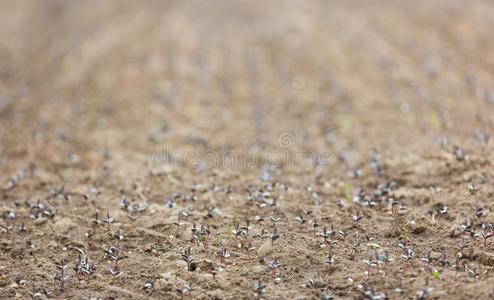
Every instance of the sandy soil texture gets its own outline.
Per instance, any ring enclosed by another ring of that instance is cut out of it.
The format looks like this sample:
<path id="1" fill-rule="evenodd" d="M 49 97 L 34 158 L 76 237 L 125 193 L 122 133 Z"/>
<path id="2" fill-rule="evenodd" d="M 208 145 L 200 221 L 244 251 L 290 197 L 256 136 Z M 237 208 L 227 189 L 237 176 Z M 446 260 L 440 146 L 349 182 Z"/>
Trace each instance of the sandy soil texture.
<path id="1" fill-rule="evenodd" d="M 345 1 L 145 1 L 115 0 L 95 1 L 0 1 L 0 299 L 492 299 L 494 295 L 494 264 L 493 143 L 489 138 L 494 128 L 494 4 L 491 0 Z"/>

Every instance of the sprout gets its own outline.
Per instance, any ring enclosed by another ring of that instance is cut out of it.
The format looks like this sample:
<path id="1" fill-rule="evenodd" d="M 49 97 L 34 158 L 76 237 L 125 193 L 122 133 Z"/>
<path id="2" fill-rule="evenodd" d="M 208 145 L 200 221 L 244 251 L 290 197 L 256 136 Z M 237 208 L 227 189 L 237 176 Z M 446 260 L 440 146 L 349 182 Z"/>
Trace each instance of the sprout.
<path id="1" fill-rule="evenodd" d="M 446 267 L 449 263 L 447 257 L 446 251 L 443 251 L 439 259 L 439 264 L 440 262 L 441 266 Z"/>
<path id="2" fill-rule="evenodd" d="M 217 253 L 218 257 L 219 255 L 221 259 L 221 263 L 223 264 L 225 263 L 225 259 L 231 256 L 230 255 L 230 254 L 225 247 L 222 247 Z"/>
<path id="3" fill-rule="evenodd" d="M 107 231 L 110 231 L 110 227 L 112 223 L 114 223 L 115 220 L 114 219 L 110 217 L 109 212 L 107 212 L 107 219 L 102 221 L 102 222 L 107 224 Z"/>
<path id="4" fill-rule="evenodd" d="M 275 217 L 273 214 L 271 217 L 271 220 L 273 224 L 273 226 L 276 226 L 276 223 L 282 219 L 279 217 Z"/>
<path id="5" fill-rule="evenodd" d="M 108 268 L 107 271 L 108 274 L 112 275 L 112 280 L 115 280 L 115 277 L 121 273 L 120 270 L 118 266 L 113 266 L 115 267 Z"/>
<path id="6" fill-rule="evenodd" d="M 268 261 L 267 266 L 268 264 L 268 267 L 271 271 L 271 275 L 274 276 L 275 276 L 276 272 L 277 272 L 278 268 L 282 266 L 282 264 L 283 263 L 279 262 L 278 258 L 273 259 L 275 260 Z"/>
<path id="7" fill-rule="evenodd" d="M 233 228 L 235 228 L 231 230 L 231 233 L 234 235 L 235 239 L 235 245 L 237 245 L 238 237 L 241 236 L 245 236 L 247 234 L 244 230 L 239 227 L 239 222 L 234 222 L 233 224 Z"/>
<path id="8" fill-rule="evenodd" d="M 74 270 L 75 270 L 78 277 L 79 281 L 81 281 L 85 279 L 86 281 L 89 280 L 91 274 L 93 274 L 96 269 L 93 263 L 88 260 L 87 256 L 85 256 L 83 251 L 79 249 L 80 253 L 80 254 L 75 266 Z"/>
<path id="9" fill-rule="evenodd" d="M 191 248 L 190 246 L 184 250 L 181 256 L 183 261 L 185 261 L 187 264 L 187 269 L 190 273 L 191 272 L 195 271 L 196 267 L 195 261 L 191 254 Z"/>
<path id="10" fill-rule="evenodd" d="M 32 300 L 33 300 L 41 298 L 42 294 L 43 293 L 37 292 L 36 293 L 36 288 L 34 282 L 32 284 L 32 291 L 27 293 L 30 295 Z"/>
<path id="11" fill-rule="evenodd" d="M 180 227 L 184 225 L 185 224 L 181 222 L 181 214 L 178 214 L 177 221 L 173 223 L 176 227 L 176 232 L 175 237 L 178 238 L 180 236 L 179 231 Z"/>
<path id="12" fill-rule="evenodd" d="M 306 212 L 300 211 L 299 212 L 295 218 L 296 221 L 300 223 L 300 228 L 302 228 L 302 225 L 306 223 L 307 221 L 304 216 Z"/>
<path id="13" fill-rule="evenodd" d="M 68 266 L 63 261 L 59 263 L 61 264 L 56 265 L 56 267 L 59 272 L 59 273 L 55 275 L 54 280 L 55 281 L 59 281 L 60 283 L 60 287 L 58 288 L 62 291 L 64 291 L 64 285 L 70 278 L 71 277 L 67 275 L 66 272 Z"/>
<path id="14" fill-rule="evenodd" d="M 251 258 L 251 252 L 253 252 L 257 249 L 255 248 L 257 247 L 253 246 L 252 242 L 248 242 L 250 243 L 246 246 L 243 247 L 247 250 L 248 254 L 248 257 Z"/>
<path id="15" fill-rule="evenodd" d="M 328 266 L 328 271 L 331 271 L 334 264 L 335 264 L 335 260 L 334 256 L 332 252 L 328 252 L 328 254 L 325 260 L 324 259 L 324 263 Z"/>
<path id="16" fill-rule="evenodd" d="M 274 245 L 274 241 L 276 241 L 280 236 L 277 232 L 277 227 L 275 227 L 273 233 L 271 235 L 271 243 L 272 247 Z"/>
<path id="17" fill-rule="evenodd" d="M 186 284 L 184 284 L 181 288 L 177 289 L 177 292 L 183 297 L 189 294 L 193 289 L 192 285 Z"/>
<path id="18" fill-rule="evenodd" d="M 329 231 L 328 228 L 326 226 L 324 227 L 322 232 L 319 235 L 323 237 L 325 243 L 326 243 L 328 238 L 332 238 L 335 234 L 335 231 L 333 230 L 333 226 L 331 223 L 331 228 Z M 333 242 L 329 243 L 332 244 L 332 243 Z"/>
<path id="19" fill-rule="evenodd" d="M 253 287 L 257 295 L 257 293 L 261 295 L 266 292 L 266 286 L 262 280 L 256 280 L 253 286 Z"/>

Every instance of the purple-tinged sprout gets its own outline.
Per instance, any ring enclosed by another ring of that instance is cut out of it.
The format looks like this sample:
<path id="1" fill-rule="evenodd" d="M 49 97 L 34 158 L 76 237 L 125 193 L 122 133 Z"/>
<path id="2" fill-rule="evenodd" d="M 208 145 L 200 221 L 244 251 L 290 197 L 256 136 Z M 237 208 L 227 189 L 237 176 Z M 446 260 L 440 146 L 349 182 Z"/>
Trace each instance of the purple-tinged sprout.
<path id="1" fill-rule="evenodd" d="M 175 237 L 178 238 L 180 236 L 179 231 L 180 227 L 184 225 L 185 224 L 181 222 L 181 214 L 178 214 L 178 216 L 177 221 L 173 223 L 176 227 L 176 232 Z"/>
<path id="2" fill-rule="evenodd" d="M 304 212 L 303 211 L 299 211 L 296 217 L 295 218 L 296 221 L 300 223 L 300 228 L 302 228 L 303 224 L 305 224 L 307 221 L 304 216 Z"/>
<path id="3" fill-rule="evenodd" d="M 316 235 L 317 235 L 317 229 L 320 225 L 317 219 L 314 218 L 311 222 L 312 224 L 313 230 L 313 234 Z"/>
<path id="4" fill-rule="evenodd" d="M 181 259 L 185 262 L 187 263 L 187 271 L 191 272 L 195 271 L 196 267 L 195 261 L 191 254 L 191 248 L 190 246 L 184 250 L 181 256 Z"/>
<path id="5" fill-rule="evenodd" d="M 223 264 L 225 263 L 225 259 L 231 256 L 230 255 L 230 254 L 225 247 L 222 247 L 217 253 L 218 257 L 219 255 L 221 259 L 221 263 Z"/>
<path id="6" fill-rule="evenodd" d="M 257 249 L 256 248 L 252 243 L 253 242 L 249 242 L 249 244 L 243 247 L 247 250 L 247 251 L 249 259 L 253 257 L 251 257 L 251 252 L 253 252 Z"/>
<path id="7" fill-rule="evenodd" d="M 274 227 L 274 230 L 272 234 L 271 235 L 271 243 L 272 247 L 274 245 L 274 241 L 276 241 L 280 236 L 277 231 L 277 227 Z"/>
<path id="8" fill-rule="evenodd" d="M 271 275 L 274 276 L 275 276 L 278 269 L 278 268 L 282 266 L 282 264 L 283 263 L 279 262 L 278 258 L 273 259 L 275 260 L 269 261 L 268 262 L 268 267 L 271 271 Z"/>
<path id="9" fill-rule="evenodd" d="M 112 217 L 111 219 L 109 212 L 107 212 L 107 219 L 102 221 L 103 223 L 107 224 L 107 231 L 110 231 L 110 227 L 115 221 Z"/>

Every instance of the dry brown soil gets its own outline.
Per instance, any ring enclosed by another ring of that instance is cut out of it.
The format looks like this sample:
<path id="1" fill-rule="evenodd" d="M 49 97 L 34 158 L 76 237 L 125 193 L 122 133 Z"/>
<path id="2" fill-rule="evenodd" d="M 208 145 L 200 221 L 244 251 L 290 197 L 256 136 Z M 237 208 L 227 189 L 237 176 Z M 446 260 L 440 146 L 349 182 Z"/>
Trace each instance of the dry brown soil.
<path id="1" fill-rule="evenodd" d="M 491 240 L 494 183 L 493 144 L 488 138 L 494 128 L 494 2 L 489 0 L 317 1 L 97 1 L 1 1 L 0 8 L 0 205 L 2 216 L 0 232 L 0 299 L 49 299 L 356 299 L 492 299 L 494 295 L 494 244 Z M 191 272 L 180 255 L 191 246 Z M 234 165 L 223 162 L 224 151 L 234 151 Z M 67 265 L 63 290 L 57 265 Z M 286 160 L 298 153 L 310 154 L 311 160 Z M 162 162 L 173 154 L 178 157 L 173 165 Z M 230 254 L 223 261 L 217 252 L 223 248 Z M 269 161 L 266 153 L 277 154 Z M 109 270 L 121 272 L 112 277 Z"/>

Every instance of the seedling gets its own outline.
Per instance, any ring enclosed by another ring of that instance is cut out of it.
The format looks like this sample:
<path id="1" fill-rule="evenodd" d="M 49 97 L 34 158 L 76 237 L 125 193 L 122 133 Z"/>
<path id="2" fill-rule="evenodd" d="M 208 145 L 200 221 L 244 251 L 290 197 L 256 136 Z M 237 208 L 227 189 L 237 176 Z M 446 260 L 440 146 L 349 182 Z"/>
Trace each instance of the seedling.
<path id="1" fill-rule="evenodd" d="M 174 193 L 172 195 L 168 197 L 165 201 L 165 204 L 170 208 L 175 208 L 176 206 L 176 200 L 180 198 L 182 196 L 178 195 L 180 194 Z"/>
<path id="2" fill-rule="evenodd" d="M 120 268 L 117 266 L 113 266 L 115 267 L 108 268 L 107 271 L 108 274 L 112 275 L 112 280 L 114 281 L 116 276 L 120 274 L 121 272 L 120 273 Z"/>
<path id="3" fill-rule="evenodd" d="M 221 263 L 223 264 L 225 263 L 225 259 L 231 256 L 230 255 L 230 254 L 225 247 L 222 247 L 217 253 L 218 257 L 219 255 L 221 259 Z"/>
<path id="4" fill-rule="evenodd" d="M 468 270 L 469 275 L 473 278 L 475 279 L 479 277 L 480 275 L 480 273 L 479 273 L 477 268 L 476 267 L 472 267 L 474 268 Z"/>
<path id="5" fill-rule="evenodd" d="M 384 175 L 384 168 L 382 164 L 381 165 L 380 155 L 377 151 L 374 148 L 371 161 L 371 167 L 373 171 L 376 175 L 381 177 L 382 176 Z"/>
<path id="6" fill-rule="evenodd" d="M 23 221 L 19 227 L 19 232 L 22 233 L 27 231 L 26 226 L 25 228 L 25 224 Z"/>
<path id="7" fill-rule="evenodd" d="M 352 215 L 352 221 L 356 223 L 358 227 L 358 225 L 360 220 L 363 218 L 360 212 L 361 211 L 357 211 L 357 214 L 356 215 Z"/>
<path id="8" fill-rule="evenodd" d="M 347 236 L 348 236 L 352 233 L 351 231 L 346 229 L 341 229 L 343 230 L 339 230 L 338 233 L 338 234 L 342 236 L 344 241 L 345 241 Z"/>
<path id="9" fill-rule="evenodd" d="M 42 204 L 40 199 L 38 199 L 36 203 L 29 204 L 31 211 L 31 218 L 33 219 L 37 219 L 44 209 L 46 207 Z"/>
<path id="10" fill-rule="evenodd" d="M 276 241 L 280 236 L 277 231 L 277 227 L 274 227 L 274 230 L 272 234 L 271 235 L 271 243 L 272 247 L 274 245 L 274 241 Z"/>
<path id="11" fill-rule="evenodd" d="M 3 224 L 1 225 L 0 226 L 0 227 L 4 229 L 4 230 L 7 235 L 10 234 L 10 230 L 14 227 L 11 225 L 6 225 L 8 224 L 4 225 Z"/>
<path id="12" fill-rule="evenodd" d="M 116 232 L 113 236 L 117 241 L 117 246 L 121 245 L 120 244 L 120 241 L 124 239 L 124 236 L 122 231 L 120 230 L 122 229 L 118 229 L 117 234 Z"/>
<path id="13" fill-rule="evenodd" d="M 404 241 L 399 243 L 399 247 L 403 250 L 403 254 L 401 257 L 407 261 L 411 261 L 414 258 L 415 254 L 413 250 L 406 240 Z"/>
<path id="14" fill-rule="evenodd" d="M 213 277 L 214 280 L 216 280 L 216 277 L 218 273 L 218 272 L 214 269 L 209 272 Z"/>
<path id="15" fill-rule="evenodd" d="M 83 250 L 78 250 L 81 252 L 75 266 L 74 270 L 75 270 L 78 277 L 79 281 L 81 281 L 85 279 L 87 281 L 94 272 L 96 269 L 93 263 L 88 260 L 87 256 L 85 256 Z"/>
<path id="16" fill-rule="evenodd" d="M 56 215 L 57 209 L 51 208 L 45 208 L 47 209 L 43 210 L 43 216 L 47 217 L 49 219 L 53 219 Z"/>
<path id="17" fill-rule="evenodd" d="M 110 227 L 112 223 L 113 224 L 115 220 L 112 218 L 110 216 L 109 212 L 107 212 L 107 219 L 102 221 L 102 222 L 107 224 L 107 231 L 110 231 Z"/>
<path id="18" fill-rule="evenodd" d="M 460 258 L 464 257 L 464 251 L 468 246 L 468 244 L 463 238 L 457 245 L 459 249 L 460 252 L 458 253 Z"/>
<path id="19" fill-rule="evenodd" d="M 459 259 L 459 257 L 456 257 L 455 264 L 453 266 L 455 270 L 455 277 L 457 277 L 458 272 L 461 271 L 461 267 Z"/>
<path id="20" fill-rule="evenodd" d="M 110 260 L 115 262 L 115 266 L 119 265 L 118 264 L 118 261 L 125 258 L 124 256 L 120 256 L 120 250 L 119 248 L 115 246 L 109 245 L 104 251 L 106 254 L 106 258 L 108 258 Z"/>
<path id="21" fill-rule="evenodd" d="M 184 250 L 181 257 L 183 258 L 181 259 L 187 263 L 187 269 L 190 273 L 191 272 L 195 271 L 196 267 L 196 264 L 194 259 L 191 254 L 191 248 L 190 246 Z"/>
<path id="22" fill-rule="evenodd" d="M 234 239 L 235 245 L 236 247 L 237 245 L 238 237 L 241 236 L 245 236 L 246 234 L 246 232 L 239 227 L 239 222 L 234 222 L 233 225 L 233 230 L 232 228 L 231 232 L 234 236 L 235 240 Z"/>
<path id="23" fill-rule="evenodd" d="M 305 219 L 305 213 L 303 211 L 299 211 L 296 217 L 295 218 L 296 221 L 300 223 L 300 228 L 302 228 L 303 224 L 305 224 L 307 221 L 307 219 Z"/>
<path id="24" fill-rule="evenodd" d="M 32 284 L 32 288 L 31 292 L 28 292 L 28 293 L 31 297 L 32 300 L 38 299 L 41 298 L 42 294 L 42 293 L 36 291 L 36 288 L 34 282 Z"/>
<path id="25" fill-rule="evenodd" d="M 367 272 L 366 270 L 367 276 L 370 276 L 372 269 L 378 269 L 378 263 L 377 261 L 373 261 L 373 259 L 372 255 L 369 255 L 369 259 L 367 260 L 363 260 L 363 263 L 367 265 L 368 267 Z"/>
<path id="26" fill-rule="evenodd" d="M 467 186 L 467 191 L 472 195 L 476 193 L 479 189 L 477 186 L 472 183 L 469 183 Z"/>
<path id="27" fill-rule="evenodd" d="M 282 264 L 283 263 L 279 262 L 278 258 L 273 259 L 275 260 L 269 261 L 268 262 L 268 267 L 271 271 L 271 275 L 274 276 L 275 276 L 278 269 L 278 268 L 282 266 Z"/>
<path id="28" fill-rule="evenodd" d="M 469 159 L 469 157 L 463 149 L 455 145 L 453 148 L 452 152 L 456 159 L 456 160 L 461 161 L 468 161 Z"/>
<path id="29" fill-rule="evenodd" d="M 310 222 L 312 223 L 313 231 L 314 235 L 317 235 L 317 229 L 320 225 L 317 219 L 314 219 Z"/>
<path id="30" fill-rule="evenodd" d="M 322 232 L 320 234 L 323 238 L 325 243 L 327 243 L 327 239 L 329 238 L 333 239 L 331 238 L 335 235 L 335 231 L 333 230 L 333 226 L 331 223 L 331 228 L 329 231 L 328 228 L 326 226 L 324 227 Z M 332 245 L 332 241 L 328 244 Z"/>
<path id="31" fill-rule="evenodd" d="M 152 291 L 154 287 L 153 284 L 153 283 L 148 282 L 144 284 L 142 288 L 143 290 L 148 291 Z"/>
<path id="32" fill-rule="evenodd" d="M 426 257 L 422 257 L 421 260 L 422 261 L 426 263 L 426 269 L 430 272 L 432 272 L 431 261 L 432 263 L 431 252 L 430 250 L 429 250 Z"/>
<path id="33" fill-rule="evenodd" d="M 266 285 L 263 281 L 259 279 L 260 280 L 256 280 L 253 286 L 254 289 L 256 293 L 256 298 L 260 295 L 264 294 L 266 290 L 267 286 Z"/>
<path id="34" fill-rule="evenodd" d="M 253 242 L 248 242 L 250 243 L 246 246 L 244 246 L 247 251 L 249 259 L 250 258 L 252 258 L 251 256 L 251 252 L 253 252 L 257 249 L 256 248 L 252 243 Z"/>
<path id="35" fill-rule="evenodd" d="M 193 289 L 192 285 L 186 284 L 184 284 L 181 288 L 177 289 L 177 291 L 182 297 L 182 298 L 190 293 Z"/>
<path id="36" fill-rule="evenodd" d="M 492 231 L 493 230 L 482 229 L 482 230 L 474 235 L 474 237 L 481 237 L 484 241 L 484 248 L 488 247 L 487 246 L 487 243 L 488 239 L 492 237 L 494 234 Z"/>
<path id="37" fill-rule="evenodd" d="M 261 232 L 257 233 L 256 236 L 262 240 L 264 243 L 264 239 L 269 238 L 270 236 L 267 230 L 263 228 L 262 230 L 261 228 Z"/>
<path id="38" fill-rule="evenodd" d="M 67 268 L 68 266 L 63 261 L 59 263 L 61 264 L 56 265 L 56 267 L 59 272 L 59 273 L 55 275 L 54 280 L 55 281 L 59 281 L 60 283 L 59 289 L 63 292 L 64 290 L 65 281 L 66 283 L 70 278 L 71 277 L 66 274 Z"/>
<path id="39" fill-rule="evenodd" d="M 277 222 L 281 220 L 281 218 L 279 217 L 277 217 L 273 215 L 272 214 L 271 219 L 270 217 L 272 224 L 273 222 L 273 227 L 275 227 Z"/>
<path id="40" fill-rule="evenodd" d="M 433 288 L 428 286 L 428 280 L 426 277 L 426 284 L 421 290 L 417 292 L 417 299 L 420 300 L 424 300 L 428 298 L 431 291 L 432 293 L 433 289 Z"/>
<path id="41" fill-rule="evenodd" d="M 210 237 L 211 233 L 210 226 L 209 223 L 207 226 L 201 225 L 200 233 L 203 238 L 204 238 L 203 243 L 205 249 L 208 249 L 210 242 Z"/>
<path id="42" fill-rule="evenodd" d="M 177 219 L 177 221 L 173 223 L 176 227 L 176 232 L 175 236 L 177 239 L 180 235 L 179 233 L 180 227 L 184 225 L 185 224 L 181 222 L 181 215 L 179 212 Z"/>
<path id="43" fill-rule="evenodd" d="M 97 226 L 98 225 L 99 225 L 103 222 L 99 220 L 99 212 L 100 211 L 96 210 L 94 218 L 92 221 L 92 224 Z"/>
<path id="44" fill-rule="evenodd" d="M 447 254 L 446 251 L 443 251 L 439 259 L 439 264 L 440 262 L 441 266 L 446 267 L 449 263 L 447 258 Z"/>
<path id="45" fill-rule="evenodd" d="M 328 271 L 332 271 L 333 267 L 335 263 L 335 259 L 333 254 L 332 251 L 330 251 L 327 256 L 324 262 L 327 266 Z"/>
<path id="46" fill-rule="evenodd" d="M 483 131 L 479 130 L 474 133 L 474 135 L 475 139 L 480 143 L 485 146 L 486 145 L 489 143 L 490 136 Z"/>

